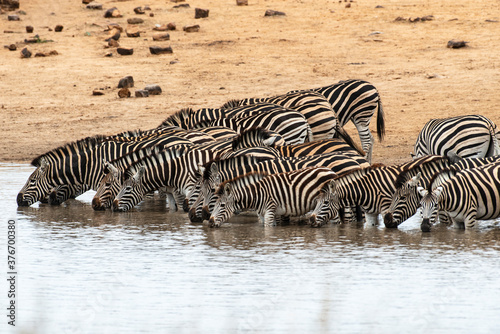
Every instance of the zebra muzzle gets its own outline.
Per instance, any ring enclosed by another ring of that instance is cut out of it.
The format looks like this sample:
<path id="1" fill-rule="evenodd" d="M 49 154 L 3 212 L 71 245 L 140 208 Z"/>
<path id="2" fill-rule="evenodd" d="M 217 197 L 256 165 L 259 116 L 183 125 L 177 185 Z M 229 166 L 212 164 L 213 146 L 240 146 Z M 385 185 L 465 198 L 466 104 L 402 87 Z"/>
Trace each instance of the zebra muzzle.
<path id="1" fill-rule="evenodd" d="M 210 218 L 210 212 L 208 206 L 204 206 L 202 209 L 202 219 L 205 220 L 209 220 Z"/>
<path id="2" fill-rule="evenodd" d="M 424 218 L 421 225 L 421 231 L 424 232 L 429 232 L 431 231 L 431 227 L 430 220 L 428 218 Z"/>
<path id="3" fill-rule="evenodd" d="M 190 210 L 189 203 L 189 199 L 187 198 L 185 198 L 183 202 L 183 208 L 184 212 L 189 212 Z"/>
<path id="4" fill-rule="evenodd" d="M 384 215 L 384 224 L 386 228 L 397 228 L 398 226 L 398 224 L 394 222 L 393 218 L 394 218 L 392 213 L 389 212 Z"/>
<path id="5" fill-rule="evenodd" d="M 16 200 L 17 200 L 17 202 L 18 206 L 22 207 L 26 207 L 31 205 L 28 200 L 24 200 L 24 195 L 23 193 L 19 193 Z"/>
<path id="6" fill-rule="evenodd" d="M 124 211 L 124 210 L 120 208 L 119 203 L 119 202 L 116 198 L 113 202 L 113 211 L 118 211 L 116 212 Z"/>
<path id="7" fill-rule="evenodd" d="M 94 197 L 92 201 L 92 208 L 97 211 L 105 210 L 105 208 L 102 204 L 100 198 L 96 197 Z"/>
<path id="8" fill-rule="evenodd" d="M 196 210 L 195 208 L 191 208 L 188 215 L 191 222 L 196 223 L 202 222 L 204 220 L 200 217 L 196 216 Z"/>

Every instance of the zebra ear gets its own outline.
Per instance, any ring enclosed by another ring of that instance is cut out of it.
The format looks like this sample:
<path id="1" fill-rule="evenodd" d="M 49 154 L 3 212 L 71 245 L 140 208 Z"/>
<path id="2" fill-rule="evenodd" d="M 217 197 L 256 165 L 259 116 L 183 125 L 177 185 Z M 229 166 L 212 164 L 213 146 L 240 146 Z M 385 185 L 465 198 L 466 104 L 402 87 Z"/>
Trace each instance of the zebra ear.
<path id="1" fill-rule="evenodd" d="M 216 164 L 214 163 L 212 163 L 210 167 L 210 171 L 212 175 L 214 175 L 218 173 L 218 168 Z"/>
<path id="2" fill-rule="evenodd" d="M 109 162 L 105 161 L 105 166 L 112 174 L 114 178 L 118 178 L 119 176 L 119 172 L 117 168 L 112 164 Z"/>
<path id="3" fill-rule="evenodd" d="M 133 179 L 137 182 L 141 180 L 145 172 L 145 166 L 143 165 L 141 165 L 136 173 L 133 177 Z"/>
<path id="4" fill-rule="evenodd" d="M 277 137 L 275 136 L 270 136 L 270 137 L 264 140 L 263 143 L 266 146 L 273 146 L 275 142 L 277 139 Z"/>
<path id="5" fill-rule="evenodd" d="M 44 158 L 46 157 L 42 157 L 41 159 L 40 157 L 40 166 L 41 170 L 45 170 L 48 166 L 48 163 L 46 159 Z"/>
<path id="6" fill-rule="evenodd" d="M 421 172 L 420 171 L 417 175 L 412 178 L 411 179 L 409 182 L 409 186 L 412 187 L 413 187 L 417 186 L 420 180 L 421 176 Z"/>
<path id="7" fill-rule="evenodd" d="M 428 193 L 428 191 L 422 187 L 417 187 L 417 190 L 422 197 L 425 197 Z"/>
<path id="8" fill-rule="evenodd" d="M 434 191 L 435 195 L 438 197 L 440 196 L 443 190 L 443 188 L 444 187 L 441 186 L 437 187 Z"/>
<path id="9" fill-rule="evenodd" d="M 231 194 L 232 188 L 230 183 L 227 183 L 224 188 L 224 193 L 227 197 L 228 196 Z"/>
<path id="10" fill-rule="evenodd" d="M 417 156 L 413 153 L 415 152 L 410 152 L 410 154 L 411 158 L 415 159 L 416 157 Z"/>
<path id="11" fill-rule="evenodd" d="M 205 168 L 202 164 L 198 164 L 198 172 L 202 177 L 205 172 Z"/>
<path id="12" fill-rule="evenodd" d="M 328 188 L 331 193 L 334 193 L 335 192 L 337 187 L 336 182 L 335 180 L 331 180 L 328 184 Z"/>

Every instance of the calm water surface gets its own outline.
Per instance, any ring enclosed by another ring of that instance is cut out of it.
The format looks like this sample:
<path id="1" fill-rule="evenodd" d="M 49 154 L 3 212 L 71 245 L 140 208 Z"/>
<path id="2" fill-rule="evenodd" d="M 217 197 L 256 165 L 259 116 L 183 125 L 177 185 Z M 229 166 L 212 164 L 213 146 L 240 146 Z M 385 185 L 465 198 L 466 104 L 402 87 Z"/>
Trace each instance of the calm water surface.
<path id="1" fill-rule="evenodd" d="M 332 225 L 317 229 L 296 225 L 267 228 L 257 223 L 253 216 L 240 217 L 218 229 L 190 223 L 185 213 L 169 213 L 160 199 L 146 201 L 130 213 L 94 212 L 89 204 L 94 193 L 88 193 L 59 207 L 37 204 L 29 208 L 17 208 L 15 197 L 34 168 L 28 165 L 0 164 L 0 211 L 2 215 L 0 233 L 2 277 L 7 276 L 6 261 L 7 220 L 15 219 L 17 223 L 18 247 L 18 318 L 15 332 L 6 323 L 6 311 L 2 312 L 0 332 L 33 333 L 231 333 L 238 332 L 305 333 L 498 333 L 500 325 L 500 221 L 482 222 L 477 230 L 467 231 L 438 226 L 431 233 L 422 234 L 415 220 L 404 223 L 398 230 L 386 230 L 383 226 Z M 3 311 L 8 303 L 6 280 L 3 278 L 0 292 Z"/>

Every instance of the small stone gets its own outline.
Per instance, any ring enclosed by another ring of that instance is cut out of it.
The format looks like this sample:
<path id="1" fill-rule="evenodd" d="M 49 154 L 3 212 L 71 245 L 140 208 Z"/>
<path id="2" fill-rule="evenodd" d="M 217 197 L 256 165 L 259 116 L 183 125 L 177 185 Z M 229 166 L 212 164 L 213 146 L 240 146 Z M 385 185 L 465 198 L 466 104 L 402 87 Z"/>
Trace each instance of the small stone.
<path id="1" fill-rule="evenodd" d="M 20 21 L 20 17 L 18 15 L 12 14 L 13 15 L 8 15 L 8 21 Z"/>
<path id="2" fill-rule="evenodd" d="M 108 57 L 112 57 L 113 54 L 110 52 L 107 53 L 103 56 Z"/>
<path id="3" fill-rule="evenodd" d="M 345 8 L 350 8 L 351 7 L 351 3 L 347 3 L 345 6 Z"/>
<path id="4" fill-rule="evenodd" d="M 149 15 L 150 17 L 154 17 L 155 16 L 154 13 L 150 13 Z"/>
<path id="5" fill-rule="evenodd" d="M 118 93 L 119 98 L 127 98 L 131 96 L 131 94 L 128 88 L 123 88 L 119 90 Z"/>
<path id="6" fill-rule="evenodd" d="M 114 7 L 107 10 L 104 15 L 105 18 L 118 18 L 122 17 L 122 15 L 119 10 L 115 7 Z"/>
<path id="7" fill-rule="evenodd" d="M 14 31 L 10 30 L 4 30 L 4 33 L 14 33 Z"/>
<path id="8" fill-rule="evenodd" d="M 188 4 L 179 4 L 181 5 L 176 5 L 172 7 L 174 8 L 190 8 L 190 5 Z"/>
<path id="9" fill-rule="evenodd" d="M 32 33 L 34 29 L 33 26 L 26 26 L 26 32 L 28 33 Z"/>
<path id="10" fill-rule="evenodd" d="M 134 12 L 137 14 L 145 14 L 145 11 L 141 8 L 143 7 L 136 7 L 135 9 L 134 7 Z"/>
<path id="11" fill-rule="evenodd" d="M 237 7 L 238 6 L 248 6 L 248 0 L 236 0 Z"/>
<path id="12" fill-rule="evenodd" d="M 283 12 L 272 10 L 266 10 L 264 17 L 265 16 L 284 16 L 287 15 Z"/>
<path id="13" fill-rule="evenodd" d="M 48 31 L 52 32 L 50 31 L 53 31 L 53 29 L 49 27 L 48 30 Z"/>
<path id="14" fill-rule="evenodd" d="M 21 58 L 30 58 L 32 54 L 27 48 L 23 48 L 21 51 Z"/>
<path id="15" fill-rule="evenodd" d="M 170 35 L 167 33 L 156 33 L 158 34 L 153 34 L 153 40 L 156 41 L 165 41 L 170 39 Z"/>
<path id="16" fill-rule="evenodd" d="M 109 34 L 110 37 L 105 40 L 106 41 L 115 40 L 115 41 L 119 40 L 119 39 L 121 35 L 120 31 L 116 29 L 112 30 L 111 30 Z"/>
<path id="17" fill-rule="evenodd" d="M 118 42 L 116 40 L 112 39 L 111 38 L 108 42 L 108 46 L 111 47 L 118 47 L 120 46 Z"/>
<path id="18" fill-rule="evenodd" d="M 198 32 L 200 28 L 200 26 L 198 25 L 192 25 L 188 26 L 184 26 L 183 29 L 184 31 L 189 33 L 194 32 Z"/>
<path id="19" fill-rule="evenodd" d="M 16 51 L 17 49 L 17 48 L 16 44 L 11 44 L 6 47 L 11 51 Z"/>
<path id="20" fill-rule="evenodd" d="M 147 97 L 149 96 L 149 92 L 146 90 L 136 90 L 135 93 L 135 97 Z"/>
<path id="21" fill-rule="evenodd" d="M 205 18 L 209 16 L 209 10 L 207 9 L 195 8 L 195 19 L 201 18 Z"/>
<path id="22" fill-rule="evenodd" d="M 133 38 L 140 37 L 140 32 L 137 28 L 131 27 L 127 27 L 126 31 L 127 37 L 129 37 Z"/>
<path id="23" fill-rule="evenodd" d="M 453 49 L 459 48 L 466 47 L 468 42 L 461 40 L 450 40 L 449 42 L 448 40 L 447 47 L 450 48 L 455 48 Z"/>
<path id="24" fill-rule="evenodd" d="M 380 5 L 378 5 L 374 8 L 379 9 L 384 8 L 384 6 Z"/>
<path id="25" fill-rule="evenodd" d="M 92 95 L 96 96 L 100 96 L 104 95 L 104 92 L 101 90 L 95 89 L 94 91 L 93 89 Z"/>
<path id="26" fill-rule="evenodd" d="M 152 29 L 155 31 L 164 31 L 168 30 L 167 25 L 162 24 L 164 25 L 162 25 L 156 24 L 154 28 Z"/>
<path id="27" fill-rule="evenodd" d="M 150 6 L 146 5 L 144 7 L 144 11 L 150 11 L 151 10 Z"/>
<path id="28" fill-rule="evenodd" d="M 35 53 L 34 57 L 46 57 L 47 55 L 45 53 L 41 52 L 36 52 L 38 53 Z"/>
<path id="29" fill-rule="evenodd" d="M 160 54 L 169 54 L 173 53 L 173 51 L 171 47 L 163 47 L 153 46 L 148 49 L 150 49 L 150 53 L 155 55 Z M 153 93 L 152 95 L 154 95 Z"/>
<path id="30" fill-rule="evenodd" d="M 51 56 L 59 55 L 59 53 L 55 50 L 53 50 L 49 52 L 48 55 Z"/>
<path id="31" fill-rule="evenodd" d="M 134 87 L 134 80 L 132 76 L 127 76 L 119 80 L 118 88 L 130 88 Z"/>
<path id="32" fill-rule="evenodd" d="M 84 4 L 88 4 L 92 2 L 93 1 L 95 0 L 82 0 L 83 5 Z"/>
<path id="33" fill-rule="evenodd" d="M 56 25 L 56 27 L 54 29 L 55 32 L 61 32 L 63 30 L 63 26 L 61 25 Z"/>
<path id="34" fill-rule="evenodd" d="M 127 23 L 130 24 L 141 24 L 145 21 L 143 19 L 139 18 L 129 18 L 128 20 L 127 18 Z"/>
<path id="35" fill-rule="evenodd" d="M 133 53 L 133 48 L 123 48 L 119 47 L 121 48 L 117 48 L 117 52 L 121 55 L 132 55 Z"/>
<path id="36" fill-rule="evenodd" d="M 176 30 L 176 24 L 173 22 L 171 22 L 167 24 L 167 29 L 170 30 Z"/>
<path id="37" fill-rule="evenodd" d="M 104 30 L 110 31 L 114 30 L 118 30 L 119 32 L 123 32 L 124 29 L 119 24 L 115 23 L 112 23 L 108 24 L 106 29 Z"/>
<path id="38" fill-rule="evenodd" d="M 103 5 L 102 4 L 91 2 L 93 3 L 89 3 L 86 7 L 88 9 L 97 10 L 101 10 L 103 9 Z"/>
<path id="39" fill-rule="evenodd" d="M 160 86 L 155 84 L 151 85 L 147 85 L 144 89 L 146 91 L 148 91 L 149 95 L 160 95 L 162 92 L 162 90 Z"/>

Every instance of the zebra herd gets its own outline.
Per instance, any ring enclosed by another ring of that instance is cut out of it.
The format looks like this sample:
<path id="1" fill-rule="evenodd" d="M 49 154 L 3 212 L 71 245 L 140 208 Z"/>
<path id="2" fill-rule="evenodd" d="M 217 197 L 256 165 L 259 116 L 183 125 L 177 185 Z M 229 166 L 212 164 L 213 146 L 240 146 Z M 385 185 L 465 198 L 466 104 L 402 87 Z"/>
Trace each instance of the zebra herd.
<path id="1" fill-rule="evenodd" d="M 29 206 L 39 201 L 58 205 L 89 190 L 96 190 L 92 203 L 94 210 L 128 211 L 157 190 L 167 200 L 170 211 L 185 210 L 192 222 L 208 221 L 211 227 L 218 227 L 234 215 L 244 211 L 255 211 L 264 225 L 285 224 L 292 217 L 299 217 L 315 228 L 330 222 L 365 221 L 376 225 L 381 214 L 386 227 L 395 228 L 417 212 L 421 206 L 421 230 L 429 231 L 438 218 L 440 222 L 466 228 L 474 227 L 476 220 L 500 217 L 500 147 L 496 125 L 486 117 L 475 115 L 432 120 L 424 126 L 417 139 L 412 160 L 398 165 L 371 164 L 374 139 L 369 128 L 372 117 L 377 113 L 377 135 L 381 141 L 385 132 L 384 115 L 378 90 L 371 84 L 361 80 L 349 80 L 316 89 L 292 91 L 285 94 L 268 98 L 252 98 L 230 101 L 219 108 L 183 109 L 169 117 L 154 129 L 128 131 L 111 136 L 92 136 L 64 145 L 34 158 L 32 165 L 37 167 L 17 196 L 18 206 Z M 350 120 L 358 130 L 362 148 L 358 147 L 342 127 Z"/>

